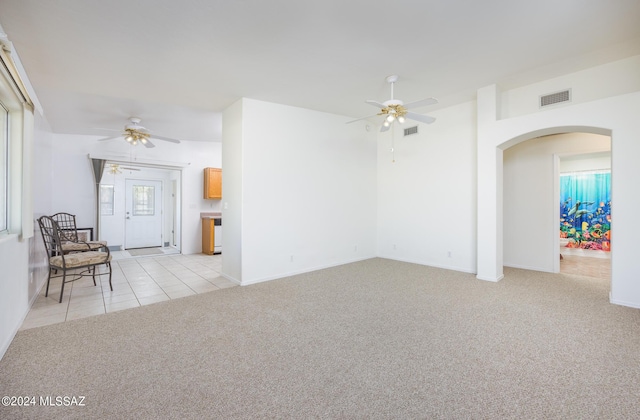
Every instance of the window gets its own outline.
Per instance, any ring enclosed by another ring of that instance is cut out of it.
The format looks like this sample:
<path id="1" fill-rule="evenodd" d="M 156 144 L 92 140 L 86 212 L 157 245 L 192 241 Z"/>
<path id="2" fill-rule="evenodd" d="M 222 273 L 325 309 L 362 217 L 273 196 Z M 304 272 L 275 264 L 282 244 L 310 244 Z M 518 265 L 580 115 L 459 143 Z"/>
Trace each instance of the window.
<path id="1" fill-rule="evenodd" d="M 8 169 L 9 155 L 8 124 L 9 112 L 2 102 L 0 102 L 0 233 L 8 231 Z"/>
<path id="2" fill-rule="evenodd" d="M 25 148 L 30 151 L 33 144 L 34 112 L 34 106 L 29 97 L 26 86 L 20 77 L 21 72 L 12 58 L 13 46 L 5 37 L 0 37 L 0 234 L 18 234 L 25 239 L 33 236 L 33 218 L 24 216 L 32 213 L 33 200 L 31 194 L 32 183 L 30 170 L 32 159 L 30 153 L 24 153 Z"/>
<path id="3" fill-rule="evenodd" d="M 114 215 L 114 185 L 100 185 L 100 203 L 101 215 Z"/>
<path id="4" fill-rule="evenodd" d="M 133 216 L 153 216 L 155 213 L 154 202 L 155 191 L 155 187 L 151 186 L 137 185 L 133 185 Z"/>

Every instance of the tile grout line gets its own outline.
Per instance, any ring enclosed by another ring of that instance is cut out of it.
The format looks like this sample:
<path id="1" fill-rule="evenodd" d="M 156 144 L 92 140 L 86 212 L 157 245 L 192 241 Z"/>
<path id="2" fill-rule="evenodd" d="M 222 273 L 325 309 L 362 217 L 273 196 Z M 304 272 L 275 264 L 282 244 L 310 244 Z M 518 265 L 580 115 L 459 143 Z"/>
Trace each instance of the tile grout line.
<path id="1" fill-rule="evenodd" d="M 157 286 L 161 288 L 164 294 L 171 300 L 173 299 L 171 298 L 160 284 L 158 284 L 154 276 L 141 264 L 140 265 L 147 275 L 149 275 L 149 276 Z M 161 264 L 156 262 L 154 257 L 154 263 L 158 263 L 157 264 L 162 266 Z M 174 277 L 180 281 L 182 281 L 176 276 Z M 172 273 L 171 273 L 172 275 L 174 274 Z"/>
<path id="2" fill-rule="evenodd" d="M 120 265 L 119 263 L 118 265 L 124 277 L 127 282 L 128 287 L 131 289 L 133 294 L 134 294 L 135 298 L 138 303 L 138 306 L 142 306 L 142 304 L 139 299 L 133 288 L 125 271 Z M 140 264 L 136 261 L 138 260 L 132 259 L 138 264 L 138 265 Z"/>

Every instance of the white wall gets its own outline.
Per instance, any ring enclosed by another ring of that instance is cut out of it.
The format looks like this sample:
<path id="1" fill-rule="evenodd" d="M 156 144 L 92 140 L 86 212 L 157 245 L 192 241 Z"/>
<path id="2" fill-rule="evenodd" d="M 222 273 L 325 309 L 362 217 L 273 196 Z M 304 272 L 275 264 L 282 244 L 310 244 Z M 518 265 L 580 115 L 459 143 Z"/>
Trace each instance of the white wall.
<path id="1" fill-rule="evenodd" d="M 223 147 L 225 152 L 223 156 L 223 211 L 222 242 L 223 246 L 222 271 L 223 276 L 239 284 L 242 280 L 242 247 L 243 195 L 243 106 L 244 100 L 241 99 L 226 109 L 223 114 L 222 137 Z"/>
<path id="2" fill-rule="evenodd" d="M 430 125 L 408 121 L 395 129 L 395 163 L 391 152 L 392 130 L 380 134 L 378 140 L 378 187 L 377 254 L 382 257 L 475 273 L 476 263 L 476 222 L 475 218 L 476 198 L 476 145 L 475 103 L 470 102 L 429 113 L 438 119 Z M 418 125 L 418 134 L 403 137 L 403 128 Z"/>
<path id="3" fill-rule="evenodd" d="M 640 90 L 640 56 L 634 56 L 577 72 L 550 79 L 531 85 L 505 91 L 501 93 L 500 118 L 507 119 L 522 115 L 532 114 L 541 111 L 539 107 L 539 96 L 570 89 L 572 94 L 571 104 L 583 103 Z M 565 106 L 563 103 L 544 108 L 549 109 Z"/>
<path id="4" fill-rule="evenodd" d="M 518 144 L 505 150 L 503 154 L 504 238 L 504 265 L 514 267 L 541 271 L 554 272 L 559 252 L 557 245 L 558 227 L 558 207 L 559 197 L 555 193 L 558 182 L 554 156 L 566 156 L 581 153 L 606 152 L 610 150 L 610 137 L 601 135 L 584 133 L 569 133 L 536 138 Z"/>
<path id="5" fill-rule="evenodd" d="M 238 125 L 237 118 L 241 115 L 241 168 L 242 177 L 240 186 L 242 199 L 241 216 L 241 227 L 223 224 L 223 237 L 225 242 L 229 234 L 241 235 L 241 284 L 249 284 L 375 256 L 376 184 L 376 150 L 375 133 L 365 130 L 365 124 L 344 124 L 349 119 L 341 116 L 247 99 L 242 99 L 242 111 L 236 110 L 232 124 Z M 231 172 L 237 174 L 238 168 L 230 168 Z M 223 127 L 227 126 L 227 119 L 223 119 Z M 238 211 L 237 204 L 233 203 L 234 211 Z M 233 162 L 240 164 L 237 155 Z M 223 143 L 230 141 L 223 136 Z"/>
<path id="6" fill-rule="evenodd" d="M 221 167 L 221 142 L 194 142 L 184 141 L 180 144 L 156 141 L 156 148 L 150 149 L 140 146 L 131 146 L 120 139 L 99 143 L 96 136 L 62 135 L 53 135 L 54 152 L 52 185 L 53 193 L 52 213 L 66 211 L 76 215 L 77 225 L 87 227 L 95 227 L 95 184 L 88 154 L 101 158 L 118 158 L 126 161 L 184 166 L 182 170 L 182 254 L 201 253 L 201 229 L 200 212 L 220 211 L 221 204 L 219 200 L 204 200 L 203 195 L 203 168 L 208 167 Z M 107 179 L 110 174 L 104 173 Z"/>
<path id="7" fill-rule="evenodd" d="M 51 214 L 53 194 L 49 184 L 41 182 L 41 180 L 51 179 L 53 158 L 53 137 L 48 124 L 40 114 L 36 112 L 35 116 L 34 145 L 32 157 L 33 161 L 32 170 L 33 187 L 32 187 L 34 220 L 36 219 L 45 214 Z M 37 221 L 34 221 L 34 235 L 29 242 L 29 300 L 34 301 L 46 279 L 48 271 L 47 255 Z"/>
<path id="8" fill-rule="evenodd" d="M 599 170 L 611 170 L 611 151 L 603 153 L 594 153 L 582 154 L 567 156 L 560 156 L 560 173 Z"/>
<path id="9" fill-rule="evenodd" d="M 28 292 L 29 283 L 28 268 L 29 244 L 28 240 L 20 241 L 17 235 L 0 236 L 0 266 L 2 270 L 2 280 L 0 286 L 0 356 L 3 355 L 28 312 L 31 304 Z"/>

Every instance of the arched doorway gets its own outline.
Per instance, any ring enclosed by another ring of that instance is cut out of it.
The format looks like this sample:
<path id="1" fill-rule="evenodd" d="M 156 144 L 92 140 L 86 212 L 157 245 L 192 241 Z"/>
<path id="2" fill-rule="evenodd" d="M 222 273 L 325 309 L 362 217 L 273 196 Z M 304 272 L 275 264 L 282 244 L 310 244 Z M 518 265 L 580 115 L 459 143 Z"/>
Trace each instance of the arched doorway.
<path id="1" fill-rule="evenodd" d="M 611 136 L 611 148 L 612 170 L 611 193 L 615 202 L 614 215 L 617 226 L 633 226 L 637 214 L 636 209 L 640 207 L 640 197 L 637 193 L 637 184 L 628 180 L 637 178 L 640 173 L 637 163 L 637 157 L 640 153 L 640 128 L 637 123 L 637 110 L 640 106 L 640 92 L 636 92 L 579 103 L 505 119 L 500 119 L 500 93 L 496 84 L 478 90 L 477 103 L 478 176 L 477 191 L 477 279 L 497 282 L 503 278 L 503 176 L 502 151 L 515 144 L 544 135 L 571 132 L 584 132 Z M 637 280 L 637 240 L 633 230 L 616 229 L 615 250 L 611 262 L 611 288 L 609 297 L 610 303 L 640 308 L 640 284 Z"/>
<path id="2" fill-rule="evenodd" d="M 537 137 L 514 145 L 503 151 L 503 180 L 504 266 L 556 273 L 565 267 L 571 268 L 575 257 L 589 252 L 585 248 L 581 254 L 576 248 L 565 264 L 560 262 L 560 229 L 561 225 L 559 181 L 563 160 L 565 168 L 586 170 L 596 164 L 593 157 L 596 153 L 610 155 L 611 137 L 597 134 L 573 132 Z M 566 210 L 564 218 L 565 223 L 580 224 L 578 231 L 579 236 L 583 219 L 588 229 L 596 234 L 588 220 L 597 226 L 596 207 L 600 203 L 584 203 L 579 212 L 579 221 Z M 597 163 L 610 170 L 610 159 L 602 159 Z M 594 241 L 589 242 L 585 241 L 584 245 L 597 245 Z M 575 231 L 571 232 L 575 238 Z M 605 279 L 609 281 L 610 275 Z"/>

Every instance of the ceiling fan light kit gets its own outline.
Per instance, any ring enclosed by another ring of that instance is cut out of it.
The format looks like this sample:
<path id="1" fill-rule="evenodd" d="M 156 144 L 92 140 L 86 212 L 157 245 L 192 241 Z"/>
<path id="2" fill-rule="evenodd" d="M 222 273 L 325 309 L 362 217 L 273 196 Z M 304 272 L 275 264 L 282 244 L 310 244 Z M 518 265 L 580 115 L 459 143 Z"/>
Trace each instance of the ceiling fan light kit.
<path id="1" fill-rule="evenodd" d="M 139 142 L 145 145 L 148 145 L 148 140 L 149 134 L 140 132 L 133 129 L 127 128 L 124 134 L 126 141 L 135 146 Z"/>

